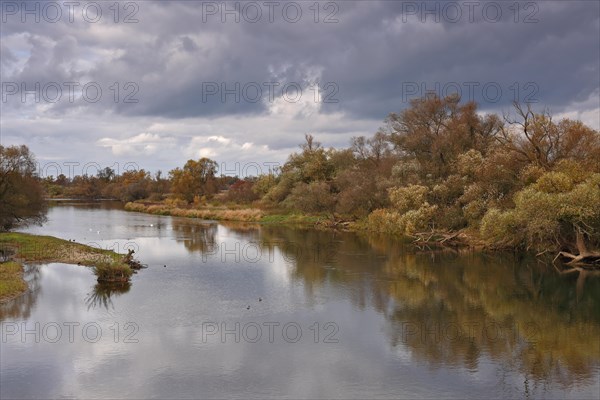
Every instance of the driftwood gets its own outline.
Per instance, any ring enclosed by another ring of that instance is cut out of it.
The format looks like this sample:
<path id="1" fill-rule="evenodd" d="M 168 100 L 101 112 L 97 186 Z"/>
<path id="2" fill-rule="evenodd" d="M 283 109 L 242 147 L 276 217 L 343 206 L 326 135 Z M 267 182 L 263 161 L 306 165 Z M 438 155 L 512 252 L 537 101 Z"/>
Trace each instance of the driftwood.
<path id="1" fill-rule="evenodd" d="M 127 264 L 135 271 L 135 270 L 139 270 L 147 267 L 138 261 L 134 259 L 133 255 L 135 251 L 129 248 L 128 253 L 128 254 L 124 256 L 123 261 L 123 262 Z"/>
<path id="2" fill-rule="evenodd" d="M 432 231 L 430 232 L 423 232 L 415 233 L 412 235 L 414 239 L 413 244 L 420 246 L 432 246 L 457 247 L 466 245 L 466 235 L 461 232 L 452 232 Z"/>
<path id="3" fill-rule="evenodd" d="M 600 268 L 600 252 L 588 251 L 582 231 L 576 230 L 576 246 L 579 254 L 577 255 L 564 251 L 558 253 L 554 260 L 561 258 L 565 261 L 565 265 L 583 268 Z"/>
<path id="4" fill-rule="evenodd" d="M 577 300 L 579 301 L 582 295 L 585 282 L 588 277 L 595 276 L 600 276 L 600 253 L 591 251 L 587 248 L 583 234 L 580 230 L 576 230 L 576 246 L 579 254 L 577 255 L 564 251 L 559 252 L 553 260 L 553 265 L 559 274 L 564 276 L 577 274 L 576 290 Z M 570 268 L 561 270 L 556 266 L 555 261 L 560 258 L 563 260 L 564 264 Z"/>

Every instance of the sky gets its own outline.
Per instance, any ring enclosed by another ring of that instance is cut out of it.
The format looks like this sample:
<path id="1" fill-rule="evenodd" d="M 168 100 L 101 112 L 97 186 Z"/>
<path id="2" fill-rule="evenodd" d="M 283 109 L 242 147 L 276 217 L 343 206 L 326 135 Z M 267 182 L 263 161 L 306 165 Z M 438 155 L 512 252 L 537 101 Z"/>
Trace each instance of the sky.
<path id="1" fill-rule="evenodd" d="M 2 86 L 0 141 L 3 146 L 26 144 L 37 156 L 40 176 L 92 174 L 106 165 L 120 172 L 141 168 L 165 173 L 193 158 L 208 157 L 218 162 L 220 172 L 227 175 L 255 175 L 283 163 L 309 132 L 326 147 L 347 147 L 353 136 L 370 136 L 382 126 L 387 115 L 408 108 L 410 100 L 432 92 L 441 95 L 459 93 L 462 99 L 478 101 L 480 113 L 509 113 L 512 101 L 530 102 L 538 112 L 546 108 L 557 118 L 578 118 L 595 129 L 600 129 L 600 1 L 593 1 L 257 1 L 219 2 L 203 1 L 1 1 L 0 46 L 0 71 Z"/>

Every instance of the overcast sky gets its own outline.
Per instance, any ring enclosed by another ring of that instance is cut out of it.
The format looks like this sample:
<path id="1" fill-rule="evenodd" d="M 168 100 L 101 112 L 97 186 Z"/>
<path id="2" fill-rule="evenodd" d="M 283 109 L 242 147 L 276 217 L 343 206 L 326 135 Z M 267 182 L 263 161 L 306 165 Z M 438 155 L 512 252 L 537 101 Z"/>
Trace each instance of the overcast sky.
<path id="1" fill-rule="evenodd" d="M 95 173 L 94 165 L 111 166 L 119 171 L 136 165 L 151 171 L 167 171 L 184 163 L 188 158 L 211 157 L 232 174 L 250 172 L 257 164 L 266 171 L 268 163 L 282 163 L 309 132 L 326 146 L 345 147 L 352 136 L 374 134 L 389 112 L 397 112 L 408 106 L 408 101 L 433 90 L 442 95 L 460 90 L 463 99 L 475 99 L 483 112 L 507 112 L 513 99 L 536 102 L 537 109 L 548 107 L 554 115 L 580 119 L 597 130 L 600 125 L 600 6 L 598 1 L 476 2 L 337 1 L 257 2 L 146 1 L 116 2 L 14 2 L 2 0 L 1 43 L 1 144 L 28 144 L 40 161 L 42 175 L 56 175 L 49 166 L 60 166 L 64 174 L 83 172 L 83 165 L 89 164 L 88 173 Z"/>

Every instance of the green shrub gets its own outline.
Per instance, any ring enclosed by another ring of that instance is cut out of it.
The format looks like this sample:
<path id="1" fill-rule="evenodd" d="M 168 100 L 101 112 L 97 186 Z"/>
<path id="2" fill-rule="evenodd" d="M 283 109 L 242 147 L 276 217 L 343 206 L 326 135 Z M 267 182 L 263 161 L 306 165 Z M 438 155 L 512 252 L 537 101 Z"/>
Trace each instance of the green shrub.
<path id="1" fill-rule="evenodd" d="M 426 196 L 430 190 L 426 186 L 418 185 L 410 185 L 405 187 L 399 187 L 391 188 L 389 191 L 390 200 L 395 211 L 401 214 L 405 213 L 411 210 L 417 209 L 426 202 Z"/>
<path id="2" fill-rule="evenodd" d="M 500 211 L 496 209 L 489 210 L 483 218 L 480 230 L 482 237 L 491 243 L 508 244 L 513 245 L 517 244 L 538 249 L 546 249 L 550 247 L 559 246 L 565 238 L 572 237 L 574 230 L 584 227 L 592 240 L 597 242 L 600 238 L 600 174 L 594 174 L 581 183 L 574 185 L 572 181 L 566 174 L 557 172 L 547 172 L 535 183 L 516 193 L 514 197 L 515 208 L 507 211 Z"/>
<path id="3" fill-rule="evenodd" d="M 483 239 L 498 246 L 513 246 L 523 242 L 523 233 L 521 223 L 514 210 L 507 211 L 503 211 L 494 208 L 489 210 L 483 218 L 481 222 L 480 232 Z"/>
<path id="4" fill-rule="evenodd" d="M 460 174 L 471 178 L 475 178 L 481 171 L 484 161 L 482 154 L 478 150 L 472 149 L 459 155 L 457 159 L 457 169 Z"/>
<path id="5" fill-rule="evenodd" d="M 94 273 L 96 274 L 98 282 L 127 282 L 133 273 L 132 269 L 128 265 L 124 264 L 110 263 L 98 263 L 93 267 Z"/>
<path id="6" fill-rule="evenodd" d="M 533 186 L 535 190 L 546 193 L 561 193 L 570 191 L 573 187 L 573 181 L 567 174 L 560 172 L 548 172 L 540 177 L 537 181 Z"/>
<path id="7" fill-rule="evenodd" d="M 403 214 L 389 209 L 379 209 L 372 212 L 367 219 L 367 228 L 373 231 L 398 235 L 409 235 L 430 228 L 431 223 L 437 209 L 437 207 L 425 203 L 416 210 L 410 210 Z"/>

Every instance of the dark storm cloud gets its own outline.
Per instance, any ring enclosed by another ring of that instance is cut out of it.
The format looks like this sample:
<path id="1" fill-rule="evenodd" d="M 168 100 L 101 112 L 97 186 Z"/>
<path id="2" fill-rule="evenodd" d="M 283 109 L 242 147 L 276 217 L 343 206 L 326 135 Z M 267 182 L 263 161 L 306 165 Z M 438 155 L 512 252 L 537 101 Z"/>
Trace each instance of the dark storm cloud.
<path id="1" fill-rule="evenodd" d="M 263 15 L 259 22 L 251 23 L 221 11 L 208 15 L 208 2 L 145 2 L 135 2 L 140 7 L 133 16 L 139 23 L 123 23 L 124 16 L 135 9 L 121 10 L 117 24 L 109 3 L 103 3 L 103 19 L 97 23 L 86 22 L 76 11 L 73 22 L 43 23 L 22 23 L 16 16 L 8 15 L 2 30 L 2 58 L 3 80 L 28 82 L 98 81 L 105 90 L 114 82 L 135 82 L 139 87 L 135 103 L 116 102 L 108 94 L 92 107 L 96 110 L 109 109 L 125 115 L 148 115 L 175 118 L 217 115 L 264 113 L 269 106 L 267 82 L 279 82 L 273 93 L 280 97 L 282 85 L 292 82 L 303 86 L 302 96 L 314 96 L 307 86 L 313 78 L 330 85 L 333 102 L 323 103 L 322 112 L 344 111 L 350 116 L 379 119 L 406 106 L 407 95 L 418 97 L 424 89 L 452 89 L 452 84 L 457 84 L 466 98 L 472 93 L 485 110 L 508 106 L 519 90 L 521 101 L 528 93 L 541 103 L 559 109 L 574 101 L 583 101 L 599 88 L 599 2 L 520 2 L 520 14 L 515 18 L 514 2 L 495 2 L 503 13 L 499 22 L 492 22 L 495 13 L 488 11 L 485 19 L 483 2 L 472 11 L 473 23 L 464 3 L 458 2 L 463 16 L 454 24 L 452 9 L 444 9 L 446 3 L 422 2 L 364 1 L 336 2 L 340 10 L 324 9 L 326 3 L 321 3 L 320 22 L 316 24 L 309 3 L 299 2 L 304 14 L 296 24 L 285 20 L 281 7 L 275 10 L 272 23 L 268 21 L 267 8 L 258 1 Z M 256 92 L 240 93 L 238 102 L 232 93 L 223 100 L 220 86 L 216 95 L 206 94 L 214 83 L 231 88 L 257 83 L 263 90 L 260 101 L 252 102 Z M 93 106 L 81 102 L 53 104 L 50 112 L 63 113 L 75 106 Z M 12 46 L 18 36 L 27 47 L 23 65 L 18 65 L 19 49 Z M 503 92 L 499 98 L 491 91 L 487 98 L 483 92 L 483 85 L 497 83 Z M 323 23 L 323 19 L 332 11 L 338 23 Z M 439 22 L 435 22 L 436 14 L 423 13 L 425 9 L 438 10 Z M 252 18 L 252 9 L 242 15 Z M 533 23 L 523 22 L 529 16 Z"/>
<path id="2" fill-rule="evenodd" d="M 326 146 L 347 146 L 352 136 L 373 134 L 388 114 L 406 108 L 410 99 L 421 97 L 430 89 L 452 93 L 458 88 L 467 101 L 472 94 L 484 112 L 508 111 L 514 98 L 538 101 L 538 109 L 547 105 L 553 113 L 578 118 L 598 129 L 600 125 L 600 3 L 596 1 L 554 1 L 516 2 L 352 1 L 320 2 L 316 23 L 314 1 L 279 2 L 271 16 L 266 2 L 238 2 L 242 15 L 225 12 L 236 7 L 236 2 L 158 1 L 120 1 L 115 15 L 115 2 L 79 2 L 70 15 L 63 1 L 3 1 L 0 31 L 0 72 L 3 88 L 0 142 L 4 145 L 27 143 L 42 162 L 93 162 L 102 165 L 131 162 L 152 170 L 170 170 L 189 158 L 207 157 L 234 165 L 241 162 L 284 162 L 290 152 L 295 151 L 306 133 L 312 133 Z M 283 101 L 283 85 L 301 85 L 302 98 L 295 102 Z M 22 23 L 22 4 L 30 9 L 50 10 L 36 22 L 30 13 Z M 23 102 L 19 91 L 22 83 L 29 92 L 39 84 L 43 91 L 38 102 L 30 92 Z M 55 4 L 63 8 L 60 20 L 48 22 Z M 57 84 L 63 89 L 60 101 L 50 101 Z M 263 12 L 257 23 L 249 22 L 256 15 L 252 4 Z M 314 101 L 316 83 L 321 87 L 321 102 Z M 222 97 L 222 88 L 237 91 L 239 102 L 232 92 Z M 295 8 L 302 8 L 302 16 L 293 22 Z M 96 22 L 96 6 L 100 4 L 102 15 Z M 503 13 L 495 22 L 497 8 Z"/>
<path id="3" fill-rule="evenodd" d="M 496 23 L 485 22 L 429 25 L 399 24 L 399 32 L 395 35 L 379 28 L 372 36 L 367 33 L 356 35 L 352 41 L 348 65 L 354 66 L 353 71 L 339 71 L 334 66 L 325 69 L 324 79 L 337 79 L 346 101 L 338 105 L 359 114 L 362 110 L 372 117 L 386 109 L 396 110 L 405 105 L 402 98 L 403 88 L 414 83 L 434 90 L 436 82 L 442 87 L 453 82 L 462 87 L 464 96 L 469 93 L 466 83 L 475 82 L 474 97 L 485 109 L 507 106 L 513 99 L 517 87 L 521 90 L 518 97 L 522 99 L 533 90 L 524 90 L 527 83 L 533 83 L 537 93 L 534 97 L 539 103 L 561 108 L 575 99 L 583 100 L 597 90 L 599 82 L 599 20 L 598 3 L 580 2 L 558 5 L 539 2 L 538 23 L 527 24 L 507 21 Z M 495 103 L 493 93 L 486 97 L 482 91 L 483 85 L 497 83 L 503 90 L 503 96 Z M 395 15 L 388 14 L 385 18 L 392 21 Z M 339 54 L 332 54 L 332 58 L 338 58 Z M 516 81 L 518 86 L 511 90 Z"/>

